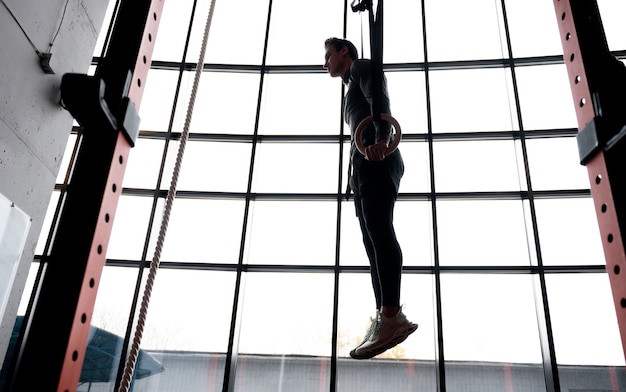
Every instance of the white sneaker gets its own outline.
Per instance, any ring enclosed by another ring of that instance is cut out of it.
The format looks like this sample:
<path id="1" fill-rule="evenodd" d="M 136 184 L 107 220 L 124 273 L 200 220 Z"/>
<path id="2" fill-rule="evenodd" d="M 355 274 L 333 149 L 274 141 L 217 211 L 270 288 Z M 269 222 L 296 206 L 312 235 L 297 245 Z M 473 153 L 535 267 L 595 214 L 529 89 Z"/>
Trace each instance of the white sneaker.
<path id="1" fill-rule="evenodd" d="M 350 355 L 353 358 L 355 358 L 355 351 L 361 346 L 367 342 L 371 336 L 378 328 L 378 324 L 380 321 L 380 311 L 378 310 L 377 309 L 374 318 L 370 318 L 370 324 L 366 333 L 362 341 L 361 342 L 355 349 L 351 350 Z"/>
<path id="2" fill-rule="evenodd" d="M 412 333 L 418 328 L 418 325 L 409 321 L 400 309 L 397 315 L 393 317 L 386 317 L 381 311 L 378 322 L 372 323 L 364 341 L 358 347 L 351 351 L 350 356 L 355 359 L 368 359 L 380 354 L 389 349 L 394 347 L 405 340 Z"/>

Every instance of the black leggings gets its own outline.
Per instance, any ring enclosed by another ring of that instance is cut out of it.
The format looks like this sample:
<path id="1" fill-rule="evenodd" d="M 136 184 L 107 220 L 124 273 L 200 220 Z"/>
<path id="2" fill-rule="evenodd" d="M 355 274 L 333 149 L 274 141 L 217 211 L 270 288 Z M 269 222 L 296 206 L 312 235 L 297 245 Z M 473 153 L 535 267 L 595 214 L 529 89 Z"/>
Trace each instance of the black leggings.
<path id="1" fill-rule="evenodd" d="M 402 160 L 398 152 L 386 158 L 381 162 L 372 162 L 364 160 L 356 167 L 354 172 L 355 190 L 354 200 L 366 251 L 370 264 L 370 269 L 377 309 L 383 306 L 400 306 L 400 291 L 402 267 L 402 254 L 400 246 L 397 240 L 393 224 L 393 215 L 399 182 L 403 169 Z"/>

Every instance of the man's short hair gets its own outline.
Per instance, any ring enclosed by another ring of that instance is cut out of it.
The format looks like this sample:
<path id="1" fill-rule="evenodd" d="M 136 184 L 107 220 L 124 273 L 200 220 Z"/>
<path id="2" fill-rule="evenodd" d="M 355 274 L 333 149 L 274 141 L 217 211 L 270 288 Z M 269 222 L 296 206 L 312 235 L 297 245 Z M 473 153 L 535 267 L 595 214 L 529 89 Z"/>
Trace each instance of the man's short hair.
<path id="1" fill-rule="evenodd" d="M 325 40 L 325 48 L 331 46 L 337 51 L 339 51 L 345 46 L 348 48 L 349 54 L 353 61 L 354 60 L 358 59 L 358 52 L 354 44 L 348 40 L 334 37 L 332 37 Z"/>

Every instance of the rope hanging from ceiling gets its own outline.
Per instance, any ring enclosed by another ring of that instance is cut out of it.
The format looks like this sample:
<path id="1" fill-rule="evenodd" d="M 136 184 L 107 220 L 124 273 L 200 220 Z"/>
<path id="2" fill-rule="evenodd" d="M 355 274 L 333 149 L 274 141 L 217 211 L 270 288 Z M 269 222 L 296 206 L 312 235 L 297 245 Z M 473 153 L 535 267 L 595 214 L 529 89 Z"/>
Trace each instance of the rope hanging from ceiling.
<path id="1" fill-rule="evenodd" d="M 167 229 L 172 206 L 176 193 L 177 184 L 185 148 L 188 137 L 190 125 L 201 75 L 203 67 L 209 33 L 215 5 L 215 0 L 211 0 L 209 11 L 207 16 L 199 58 L 195 71 L 194 79 L 189 102 L 187 109 L 186 118 L 181 136 L 179 147 L 167 196 L 157 242 L 146 283 L 143 295 L 134 336 L 125 365 L 123 377 L 119 387 L 118 392 L 128 392 L 130 386 L 138 356 L 140 344 L 142 337 L 146 319 L 150 297 L 160 262 L 160 257 Z"/>

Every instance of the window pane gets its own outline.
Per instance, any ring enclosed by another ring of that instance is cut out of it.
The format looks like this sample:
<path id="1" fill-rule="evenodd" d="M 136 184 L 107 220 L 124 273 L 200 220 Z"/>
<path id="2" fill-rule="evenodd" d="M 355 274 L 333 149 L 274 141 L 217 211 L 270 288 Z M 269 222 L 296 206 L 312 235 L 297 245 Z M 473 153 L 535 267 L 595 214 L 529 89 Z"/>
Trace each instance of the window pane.
<path id="1" fill-rule="evenodd" d="M 401 127 L 403 134 L 423 134 L 428 132 L 427 126 L 425 81 L 423 72 L 406 72 L 385 72 L 391 105 L 391 112 L 399 123 Z"/>
<path id="2" fill-rule="evenodd" d="M 136 268 L 107 267 L 102 270 L 102 274 L 98 283 L 98 294 L 91 319 L 91 325 L 81 378 L 90 380 L 103 390 L 111 390 L 114 386 L 119 364 L 122 359 L 122 348 L 127 327 L 127 319 L 132 303 L 138 272 Z M 136 363 L 136 374 L 144 374 L 160 368 L 159 364 L 146 352 L 141 352 Z"/>
<path id="3" fill-rule="evenodd" d="M 539 66 L 517 67 L 516 73 L 523 124 L 526 130 L 560 128 L 577 128 L 577 121 L 569 82 L 565 65 L 543 65 Z"/>
<path id="4" fill-rule="evenodd" d="M 396 0 L 384 3 L 384 32 L 383 36 L 384 58 L 384 63 L 415 62 L 424 62 L 422 23 L 420 16 L 422 13 L 421 2 L 409 0 Z"/>
<path id="5" fill-rule="evenodd" d="M 252 203 L 249 221 L 247 263 L 252 264 L 320 265 L 333 265 L 335 261 L 335 247 L 337 206 L 336 202 L 282 201 L 256 201 Z"/>
<path id="6" fill-rule="evenodd" d="M 177 2 L 165 2 L 163 8 L 161 19 L 158 26 L 158 31 L 152 58 L 157 61 L 181 61 L 188 31 L 188 24 L 190 20 L 193 5 L 194 1 L 188 0 L 182 1 L 178 0 Z"/>
<path id="7" fill-rule="evenodd" d="M 78 136 L 75 134 L 70 134 L 68 140 L 58 173 L 57 174 L 56 183 L 64 184 L 65 180 L 68 175 L 68 171 L 71 159 L 73 159 L 72 154 L 74 149 L 77 142 Z"/>
<path id="8" fill-rule="evenodd" d="M 153 201 L 152 197 L 143 197 L 122 195 L 119 200 L 106 256 L 111 259 L 136 260 L 141 260 L 146 238 Z"/>
<path id="9" fill-rule="evenodd" d="M 48 207 L 39 236 L 39 239 L 36 247 L 35 254 L 40 255 L 44 255 L 45 246 L 51 231 L 54 217 L 56 211 L 60 196 L 60 192 L 54 191 L 51 196 Z"/>
<path id="10" fill-rule="evenodd" d="M 164 151 L 165 144 L 164 140 L 158 140 L 139 137 L 136 142 L 135 146 L 130 151 L 126 169 L 124 174 L 123 185 L 124 188 L 135 188 L 154 189 L 157 185 L 160 167 Z"/>
<path id="11" fill-rule="evenodd" d="M 144 93 L 142 97 L 139 115 L 141 120 L 140 125 L 141 130 L 161 132 L 167 132 L 172 114 L 174 100 L 178 77 L 178 71 L 151 69 L 147 76 Z"/>
<path id="12" fill-rule="evenodd" d="M 214 15 L 211 21 L 210 31 L 205 56 L 205 63 L 232 64 L 245 64 L 260 65 L 262 61 L 263 48 L 265 39 L 266 23 L 266 17 L 269 8 L 268 0 L 230 0 L 228 1 L 215 1 Z M 197 62 L 207 17 L 210 1 L 202 0 L 190 41 L 190 46 L 187 61 Z"/>
<path id="13" fill-rule="evenodd" d="M 474 200 L 452 201 L 446 200 L 437 202 L 437 225 L 439 237 L 439 244 L 440 264 L 445 265 L 504 265 L 528 265 L 530 260 L 527 242 L 523 206 L 520 200 Z"/>
<path id="14" fill-rule="evenodd" d="M 246 192 L 248 184 L 248 179 L 250 168 L 251 144 L 245 143 L 211 142 L 191 140 L 187 142 L 177 185 L 178 190 L 199 191 L 242 192 Z"/>
<path id="15" fill-rule="evenodd" d="M 542 359 L 534 303 L 532 277 L 528 275 L 451 275 L 441 276 L 443 333 L 446 364 L 446 382 L 451 391 L 483 390 L 487 391 L 518 390 L 539 391 L 546 390 L 541 366 L 532 367 L 532 364 L 542 364 Z M 514 364 L 524 365 L 518 367 Z"/>
<path id="16" fill-rule="evenodd" d="M 433 143 L 433 149 L 435 173 L 435 189 L 439 192 L 476 192 L 499 191 L 520 191 L 520 184 L 525 184 L 524 176 L 520 177 L 518 173 L 518 161 L 523 158 L 517 154 L 515 145 L 511 139 L 502 141 L 464 141 L 460 142 L 446 141 Z"/>
<path id="17" fill-rule="evenodd" d="M 299 64 L 324 64 L 324 40 L 333 36 L 341 37 L 343 26 L 343 2 L 332 0 L 317 0 L 314 6 L 305 5 L 301 2 L 290 0 L 272 0 L 271 21 L 266 62 L 270 65 Z"/>
<path id="18" fill-rule="evenodd" d="M 535 200 L 539 237 L 544 265 L 604 265 L 605 261 L 598 224 L 592 198 L 580 198 L 578 199 L 571 199 Z"/>
<path id="19" fill-rule="evenodd" d="M 579 158 L 576 138 L 572 137 L 563 137 L 559 138 L 526 139 L 526 143 L 532 184 L 534 190 L 579 189 L 589 189 L 589 182 L 587 169 L 579 163 Z"/>
<path id="20" fill-rule="evenodd" d="M 546 276 L 546 283 L 551 315 L 557 361 L 561 365 L 610 366 L 624 366 L 624 357 L 608 275 L 604 273 L 595 274 L 553 274 Z M 594 387 L 602 389 L 597 383 Z M 606 386 L 611 384 L 605 381 Z M 582 367 L 581 372 L 586 368 Z"/>
<path id="21" fill-rule="evenodd" d="M 607 0 L 596 0 L 599 8 L 604 29 L 608 44 L 610 50 L 614 51 L 626 49 L 626 36 L 624 33 L 624 29 L 623 16 L 626 15 L 626 5 L 623 1 Z"/>
<path id="22" fill-rule="evenodd" d="M 337 135 L 341 117 L 341 80 L 337 78 L 332 78 L 327 74 L 268 74 L 265 79 L 264 86 L 262 108 L 259 126 L 259 134 L 300 135 L 306 134 L 323 135 Z M 320 56 L 323 61 L 323 49 Z"/>
<path id="23" fill-rule="evenodd" d="M 241 200 L 188 199 L 176 198 L 173 203 L 170 218 L 161 256 L 162 260 L 175 261 L 234 264 L 238 262 L 245 202 Z M 152 229 L 158 232 L 159 227 Z"/>
<path id="24" fill-rule="evenodd" d="M 512 97 L 511 78 L 510 70 L 499 68 L 492 69 L 446 70 L 430 71 L 430 84 L 433 133 L 447 132 L 473 132 L 514 130 L 518 129 Z"/>
<path id="25" fill-rule="evenodd" d="M 156 276 L 154 288 L 151 296 L 150 305 L 141 347 L 159 362 L 166 370 L 136 384 L 143 385 L 143 391 L 179 390 L 183 384 L 185 391 L 193 391 L 220 390 L 223 382 L 224 356 L 216 353 L 227 353 L 236 274 L 228 272 L 179 270 L 161 269 Z"/>
<path id="26" fill-rule="evenodd" d="M 290 193 L 308 193 L 337 192 L 338 182 L 338 171 L 339 151 L 338 144 L 268 143 L 263 143 L 258 145 L 256 152 L 253 185 L 253 192 Z"/>
<path id="27" fill-rule="evenodd" d="M 356 361 L 349 358 L 349 352 L 361 342 L 368 327 L 370 318 L 375 315 L 375 303 L 369 274 L 349 274 L 345 273 L 340 276 L 339 287 L 338 340 L 337 391 L 400 391 L 417 390 L 432 391 L 436 390 L 435 344 L 435 330 L 433 318 L 432 276 L 404 274 L 402 278 L 401 300 L 405 305 L 403 310 L 408 319 L 418 324 L 419 328 L 403 343 L 370 360 L 364 361 Z"/>
<path id="28" fill-rule="evenodd" d="M 559 29 L 558 30 L 557 18 L 553 2 L 541 0 L 529 0 L 522 2 L 514 0 L 506 0 L 505 4 L 511 39 L 511 43 L 513 55 L 518 58 L 523 57 L 557 55 L 562 55 L 563 51 Z"/>
<path id="29" fill-rule="evenodd" d="M 430 192 L 430 167 L 428 149 L 428 144 L 424 142 L 415 142 L 406 140 L 401 142 L 398 148 L 401 152 L 405 168 L 404 174 L 401 180 L 399 190 L 400 193 L 426 193 Z"/>
<path id="30" fill-rule="evenodd" d="M 425 0 L 425 11 L 427 19 L 426 28 L 428 43 L 428 57 L 430 61 L 483 59 L 500 58 L 504 57 L 506 44 L 503 33 L 501 10 L 497 2 L 489 0 L 476 0 L 472 1 L 460 0 L 449 0 L 444 2 L 437 0 Z"/>
<path id="31" fill-rule="evenodd" d="M 330 356 L 331 344 L 334 276 L 331 274 L 313 273 L 247 273 L 245 277 L 245 288 L 239 347 L 239 352 L 249 354 Z M 266 328 L 269 315 L 271 319 L 272 328 Z M 274 304 L 284 311 L 275 309 Z"/>
<path id="32" fill-rule="evenodd" d="M 260 75 L 258 74 L 215 72 L 203 72 L 201 76 L 189 126 L 190 132 L 199 133 L 222 134 L 243 134 L 252 135 L 254 131 Z M 184 130 L 193 84 L 194 76 L 192 72 L 184 72 L 181 84 L 181 92 L 179 98 L 173 127 L 173 131 L 180 132 Z"/>
<path id="33" fill-rule="evenodd" d="M 431 207 L 430 202 L 420 201 L 409 201 L 401 200 L 396 203 L 394 214 L 394 228 L 402 250 L 404 266 L 428 266 L 433 264 L 433 256 L 432 252 L 433 246 Z M 365 251 L 358 219 L 355 214 L 355 207 L 352 199 L 342 204 L 341 244 L 340 249 L 340 265 L 369 266 L 369 262 Z"/>

